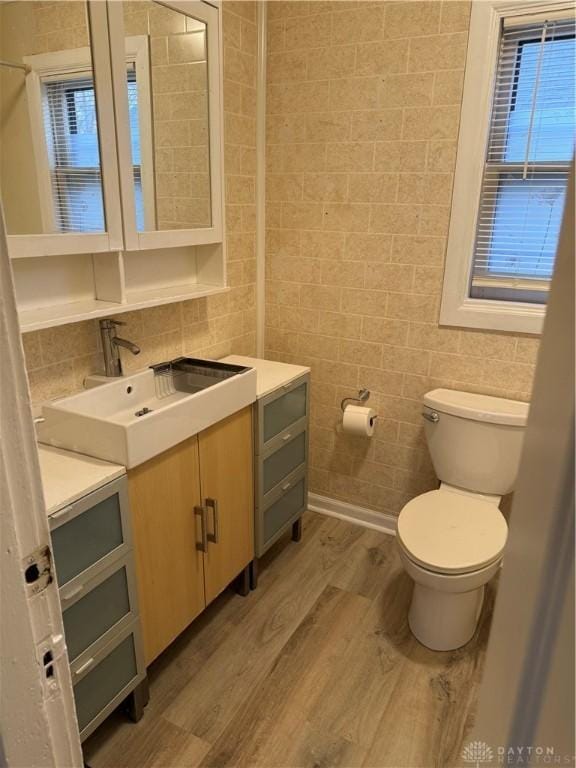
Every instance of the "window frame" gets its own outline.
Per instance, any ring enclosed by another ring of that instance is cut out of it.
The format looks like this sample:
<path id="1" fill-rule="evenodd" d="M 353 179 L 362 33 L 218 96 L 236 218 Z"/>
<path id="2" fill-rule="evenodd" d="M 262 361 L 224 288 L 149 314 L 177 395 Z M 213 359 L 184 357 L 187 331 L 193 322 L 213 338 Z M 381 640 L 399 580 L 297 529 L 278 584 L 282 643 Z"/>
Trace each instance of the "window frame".
<path id="1" fill-rule="evenodd" d="M 541 333 L 546 310 L 546 305 L 517 301 L 470 298 L 469 293 L 476 236 L 476 228 L 489 136 L 494 84 L 497 70 L 502 20 L 522 17 L 522 24 L 538 21 L 541 14 L 560 16 L 574 15 L 571 3 L 551 0 L 474 0 L 472 6 L 458 147 L 440 316 L 440 325 L 536 334 Z M 528 282 L 502 277 L 502 292 L 516 284 Z M 537 286 L 531 281 L 534 290 L 539 290 Z"/>
<path id="2" fill-rule="evenodd" d="M 45 135 L 42 83 L 48 81 L 63 82 L 76 79 L 93 72 L 91 47 L 87 46 L 45 54 L 38 54 L 24 57 L 23 61 L 30 69 L 26 82 L 31 126 L 31 131 L 39 188 L 40 204 L 43 228 L 48 233 L 59 235 L 85 236 L 92 233 L 79 231 L 74 233 L 54 229 L 57 220 L 50 166 Z M 126 64 L 131 64 L 135 67 L 140 127 L 140 171 L 145 221 L 153 221 L 155 216 L 151 94 L 149 75 L 149 56 L 147 35 L 131 36 L 126 39 Z M 100 172 L 102 180 L 102 192 L 105 220 L 104 229 L 96 235 L 104 234 L 109 217 L 104 185 L 104 171 L 102 159 L 102 134 L 98 128 L 100 165 L 93 173 Z M 95 76 L 93 86 L 98 121 L 98 110 Z M 63 166 L 55 170 L 65 173 L 74 169 Z M 88 174 L 87 167 L 82 170 Z"/>

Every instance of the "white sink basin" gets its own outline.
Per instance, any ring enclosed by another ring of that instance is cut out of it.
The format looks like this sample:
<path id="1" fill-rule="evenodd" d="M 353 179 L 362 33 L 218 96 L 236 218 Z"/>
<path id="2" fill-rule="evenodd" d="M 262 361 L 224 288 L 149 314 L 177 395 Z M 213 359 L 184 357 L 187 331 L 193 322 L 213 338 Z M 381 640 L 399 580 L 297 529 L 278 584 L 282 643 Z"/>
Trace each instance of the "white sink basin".
<path id="1" fill-rule="evenodd" d="M 38 435 L 40 442 L 120 464 L 131 469 L 256 401 L 256 370 L 247 369 L 193 393 L 175 390 L 167 377 L 156 377 L 152 368 L 139 373 L 121 378 L 69 397 L 63 398 L 43 408 L 44 423 L 40 424 Z"/>

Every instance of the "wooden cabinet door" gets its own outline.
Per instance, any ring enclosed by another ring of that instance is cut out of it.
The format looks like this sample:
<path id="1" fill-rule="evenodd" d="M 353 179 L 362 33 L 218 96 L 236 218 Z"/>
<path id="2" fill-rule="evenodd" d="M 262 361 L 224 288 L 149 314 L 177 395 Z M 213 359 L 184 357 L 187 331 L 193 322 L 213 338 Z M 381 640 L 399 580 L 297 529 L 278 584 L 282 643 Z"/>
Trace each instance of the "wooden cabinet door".
<path id="1" fill-rule="evenodd" d="M 200 473 L 203 502 L 206 508 L 208 536 L 208 546 L 204 557 L 206 603 L 210 602 L 243 570 L 254 557 L 253 456 L 252 407 L 247 407 L 201 433 L 199 437 Z"/>
<path id="2" fill-rule="evenodd" d="M 200 521 L 194 510 L 201 504 L 198 451 L 198 438 L 194 436 L 128 472 L 128 483 L 132 517 L 140 612 L 143 631 L 146 666 L 152 662 L 191 622 L 205 607 L 204 591 L 203 554 L 197 547 L 200 542 Z"/>

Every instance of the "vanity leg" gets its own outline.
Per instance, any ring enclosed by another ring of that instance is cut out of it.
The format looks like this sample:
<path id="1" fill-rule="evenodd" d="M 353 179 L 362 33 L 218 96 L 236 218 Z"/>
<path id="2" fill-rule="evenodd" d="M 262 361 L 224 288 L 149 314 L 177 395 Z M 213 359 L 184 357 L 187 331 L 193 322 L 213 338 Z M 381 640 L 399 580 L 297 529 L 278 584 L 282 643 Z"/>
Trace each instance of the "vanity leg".
<path id="1" fill-rule="evenodd" d="M 127 698 L 125 703 L 127 712 L 128 715 L 133 722 L 138 722 L 142 717 L 144 713 L 144 708 L 147 704 L 149 700 L 149 688 L 148 679 L 146 676 L 144 679 Z"/>
<path id="2" fill-rule="evenodd" d="M 244 597 L 248 595 L 250 591 L 250 564 L 243 569 L 243 570 L 238 576 L 236 580 L 236 590 L 238 594 Z"/>
<path id="3" fill-rule="evenodd" d="M 250 590 L 256 590 L 258 583 L 258 577 L 259 565 L 258 558 L 254 558 L 251 562 L 249 566 L 250 572 Z"/>
<path id="4" fill-rule="evenodd" d="M 292 540 L 298 543 L 301 539 L 302 533 L 302 518 L 300 518 L 292 524 Z"/>

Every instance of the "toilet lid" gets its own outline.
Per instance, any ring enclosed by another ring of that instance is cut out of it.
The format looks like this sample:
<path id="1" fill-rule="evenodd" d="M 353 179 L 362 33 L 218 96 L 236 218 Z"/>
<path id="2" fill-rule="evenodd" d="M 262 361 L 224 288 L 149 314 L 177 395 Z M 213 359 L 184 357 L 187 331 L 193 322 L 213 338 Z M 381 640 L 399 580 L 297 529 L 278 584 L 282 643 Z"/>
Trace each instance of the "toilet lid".
<path id="1" fill-rule="evenodd" d="M 408 503 L 399 514 L 397 533 L 400 545 L 411 560 L 429 570 L 440 573 L 465 573 L 481 569 L 498 559 L 504 549 L 508 531 L 506 521 L 497 506 L 493 503 L 458 493 L 444 490 L 437 490 L 420 495 Z"/>

